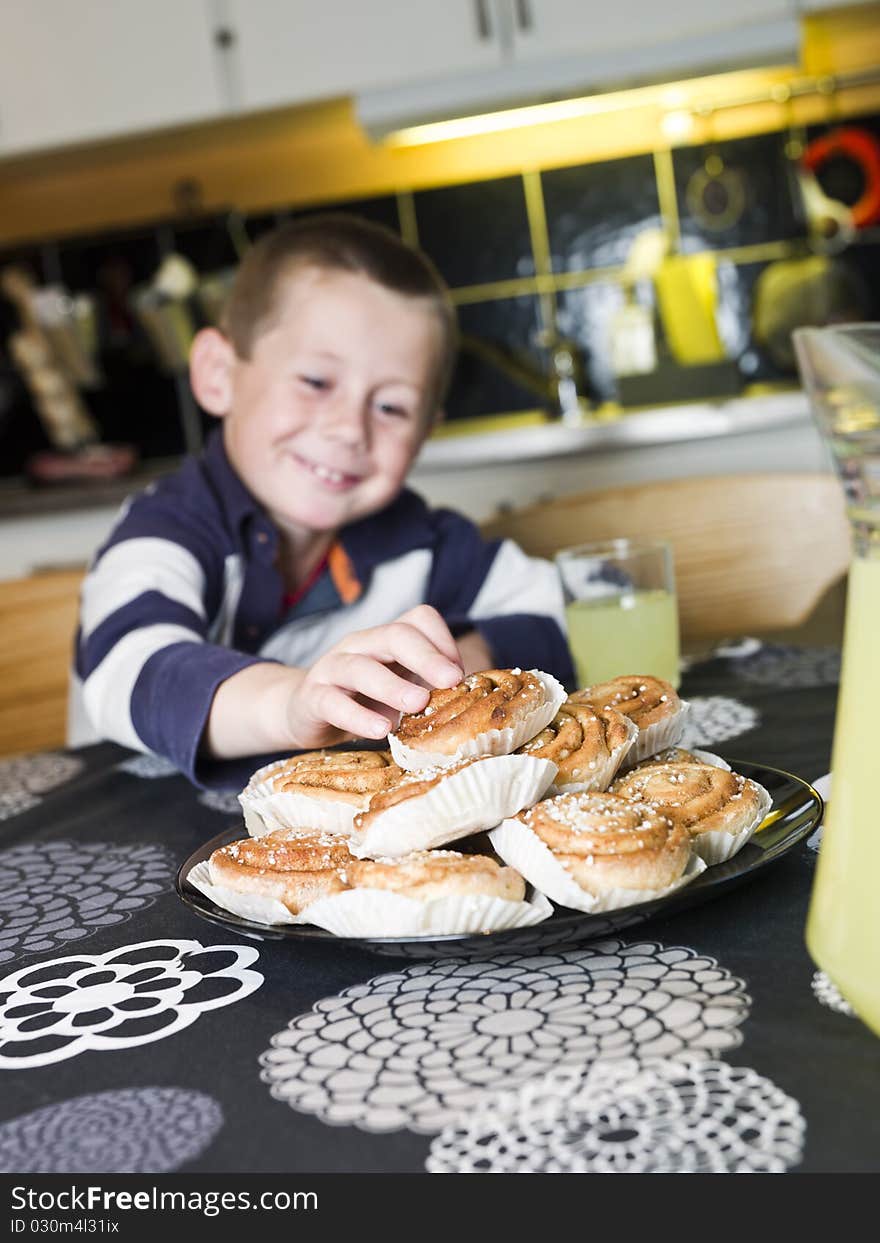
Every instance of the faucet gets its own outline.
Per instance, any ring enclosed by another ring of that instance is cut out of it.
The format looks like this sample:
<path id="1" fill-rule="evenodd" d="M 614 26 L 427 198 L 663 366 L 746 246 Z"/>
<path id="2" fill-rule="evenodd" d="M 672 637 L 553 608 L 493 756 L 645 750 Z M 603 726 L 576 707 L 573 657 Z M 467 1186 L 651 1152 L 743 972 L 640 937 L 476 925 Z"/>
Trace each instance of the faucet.
<path id="1" fill-rule="evenodd" d="M 538 396 L 547 410 L 567 425 L 580 425 L 590 408 L 586 391 L 588 387 L 581 352 L 576 343 L 547 330 L 540 330 L 535 337 L 535 342 L 548 353 L 550 366 L 548 372 L 542 372 L 527 359 L 491 342 L 469 334 L 462 334 L 459 349 L 474 356 L 504 374 L 508 379 Z"/>

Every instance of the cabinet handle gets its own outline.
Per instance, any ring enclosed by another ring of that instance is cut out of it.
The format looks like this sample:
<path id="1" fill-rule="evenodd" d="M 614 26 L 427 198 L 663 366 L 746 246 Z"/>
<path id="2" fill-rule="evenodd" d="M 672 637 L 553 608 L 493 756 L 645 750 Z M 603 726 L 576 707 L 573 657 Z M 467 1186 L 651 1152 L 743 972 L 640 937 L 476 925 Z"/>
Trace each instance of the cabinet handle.
<path id="1" fill-rule="evenodd" d="M 235 31 L 228 27 L 219 27 L 214 32 L 214 40 L 216 45 L 225 51 L 235 44 L 236 40 L 236 35 Z"/>
<path id="2" fill-rule="evenodd" d="M 478 37 L 481 41 L 492 39 L 492 32 L 489 7 L 489 0 L 474 0 L 476 12 L 476 20 Z"/>
<path id="3" fill-rule="evenodd" d="M 530 0 L 515 0 L 516 21 L 521 31 L 526 32 L 531 31 L 534 27 L 534 22 Z"/>

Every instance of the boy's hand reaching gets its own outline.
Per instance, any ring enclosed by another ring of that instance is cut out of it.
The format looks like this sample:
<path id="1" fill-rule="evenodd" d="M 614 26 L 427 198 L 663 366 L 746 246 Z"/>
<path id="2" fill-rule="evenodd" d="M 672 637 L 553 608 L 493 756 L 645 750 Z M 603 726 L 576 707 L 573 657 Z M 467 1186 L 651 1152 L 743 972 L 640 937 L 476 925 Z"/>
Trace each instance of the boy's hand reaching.
<path id="1" fill-rule="evenodd" d="M 395 728 L 401 713 L 419 711 L 426 706 L 431 688 L 450 687 L 460 681 L 475 655 L 463 642 L 463 656 L 441 615 L 430 606 L 420 605 L 390 623 L 350 634 L 321 657 L 307 671 L 266 661 L 249 666 L 219 684 L 201 743 L 203 752 L 219 759 L 286 750 L 311 750 L 353 737 L 381 739 Z"/>
<path id="2" fill-rule="evenodd" d="M 401 712 L 418 712 L 427 705 L 430 688 L 454 686 L 465 674 L 456 643 L 440 613 L 426 604 L 407 611 L 397 621 L 348 635 L 316 661 L 289 702 L 288 721 L 295 749 L 312 749 L 349 737 L 381 739 L 396 727 Z"/>

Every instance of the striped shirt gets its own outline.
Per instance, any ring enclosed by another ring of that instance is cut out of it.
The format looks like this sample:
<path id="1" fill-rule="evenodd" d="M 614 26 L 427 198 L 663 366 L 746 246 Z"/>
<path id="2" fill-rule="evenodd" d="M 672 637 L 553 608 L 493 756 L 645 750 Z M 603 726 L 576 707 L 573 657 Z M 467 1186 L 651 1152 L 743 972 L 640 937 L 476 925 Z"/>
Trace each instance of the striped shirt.
<path id="1" fill-rule="evenodd" d="M 236 786 L 255 766 L 209 760 L 198 751 L 215 692 L 222 681 L 261 659 L 307 668 L 347 634 L 392 621 L 420 602 L 435 606 L 456 635 L 475 628 L 490 645 L 497 667 L 536 666 L 569 683 L 574 676 L 564 634 L 563 600 L 553 565 L 527 556 L 511 541 L 484 541 L 474 524 L 451 510 L 430 508 L 407 488 L 389 506 L 338 531 L 322 571 L 289 608 L 278 566 L 279 532 L 230 466 L 218 428 L 200 456 L 187 459 L 180 469 L 127 502 L 109 538 L 96 555 L 83 585 L 71 708 L 70 741 L 76 745 L 103 736 L 140 751 L 167 757 L 196 784 Z"/>

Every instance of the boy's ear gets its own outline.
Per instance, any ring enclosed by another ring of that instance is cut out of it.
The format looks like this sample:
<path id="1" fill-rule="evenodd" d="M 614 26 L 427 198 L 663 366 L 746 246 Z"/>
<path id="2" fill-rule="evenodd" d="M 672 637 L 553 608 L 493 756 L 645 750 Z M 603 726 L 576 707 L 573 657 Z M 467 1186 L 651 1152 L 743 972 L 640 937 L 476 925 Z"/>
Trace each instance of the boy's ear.
<path id="1" fill-rule="evenodd" d="M 198 404 L 209 413 L 218 417 L 224 417 L 230 409 L 232 396 L 232 371 L 236 356 L 234 349 L 225 336 L 215 328 L 204 328 L 195 335 L 190 353 L 189 365 L 191 386 Z"/>

